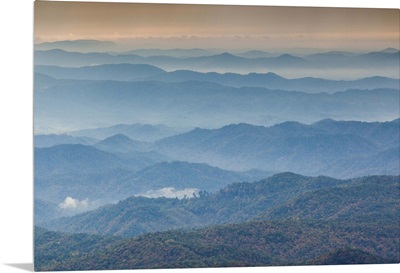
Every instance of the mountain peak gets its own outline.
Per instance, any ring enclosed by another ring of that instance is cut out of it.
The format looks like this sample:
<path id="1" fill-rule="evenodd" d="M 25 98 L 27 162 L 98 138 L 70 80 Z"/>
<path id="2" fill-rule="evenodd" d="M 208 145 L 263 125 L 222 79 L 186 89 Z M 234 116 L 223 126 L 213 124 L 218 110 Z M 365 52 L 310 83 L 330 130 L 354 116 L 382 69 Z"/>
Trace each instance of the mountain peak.
<path id="1" fill-rule="evenodd" d="M 313 123 L 311 124 L 314 125 L 329 124 L 336 122 L 336 121 L 330 118 L 325 118 L 327 119 L 323 119 Z"/>
<path id="2" fill-rule="evenodd" d="M 232 54 L 228 52 L 226 52 L 212 56 L 215 58 L 217 58 L 223 60 L 239 59 L 243 59 L 242 58 Z"/>
<path id="3" fill-rule="evenodd" d="M 300 58 L 295 56 L 287 53 L 286 53 L 284 54 L 283 54 L 277 57 L 277 58 L 282 59 L 288 60 L 297 59 L 302 59 Z"/>
<path id="4" fill-rule="evenodd" d="M 123 134 L 116 134 L 114 135 L 109 137 L 99 142 L 102 142 L 100 143 L 113 142 L 132 142 L 134 141 L 127 136 Z"/>
<path id="5" fill-rule="evenodd" d="M 133 140 L 125 135 L 123 134 L 117 134 L 103 140 L 99 142 L 95 145 L 96 148 L 110 152 L 124 153 L 129 152 L 138 151 L 142 151 L 147 147 L 147 143 L 145 142 L 137 141 Z"/>
<path id="6" fill-rule="evenodd" d="M 400 51 L 399 49 L 393 48 L 387 48 L 383 50 L 380 52 L 387 53 L 399 53 Z"/>

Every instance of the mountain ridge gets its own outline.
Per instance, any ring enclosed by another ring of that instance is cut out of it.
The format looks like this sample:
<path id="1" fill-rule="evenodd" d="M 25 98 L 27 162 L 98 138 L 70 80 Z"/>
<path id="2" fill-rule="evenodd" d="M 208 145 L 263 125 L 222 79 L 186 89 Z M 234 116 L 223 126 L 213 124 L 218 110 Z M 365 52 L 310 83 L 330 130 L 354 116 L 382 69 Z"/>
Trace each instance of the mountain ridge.
<path id="1" fill-rule="evenodd" d="M 286 170 L 287 171 L 301 172 L 306 175 L 316 175 L 321 174 L 347 178 L 352 177 L 345 165 L 353 166 L 352 171 L 360 175 L 374 174 L 367 171 L 373 166 L 367 163 L 381 157 L 382 162 L 376 161 L 377 166 L 382 167 L 390 162 L 384 160 L 384 152 L 389 156 L 398 147 L 399 129 L 396 119 L 390 122 L 365 122 L 324 120 L 319 122 L 307 125 L 296 122 L 287 122 L 268 127 L 251 125 L 242 123 L 229 125 L 216 129 L 195 129 L 189 132 L 165 138 L 154 143 L 160 152 L 183 160 L 195 162 L 204 162 L 226 169 L 236 169 L 240 166 L 249 169 L 253 167 L 261 169 L 268 168 L 277 172 Z M 391 171 L 387 168 L 382 168 L 390 174 L 397 174 L 399 170 L 393 165 L 389 164 Z M 307 158 L 307 162 L 302 162 L 300 158 Z M 360 166 L 355 166 L 353 162 L 360 162 Z"/>
<path id="2" fill-rule="evenodd" d="M 281 173 L 253 183 L 244 182 L 231 184 L 214 193 L 199 192 L 198 198 L 183 199 L 131 197 L 121 201 L 115 205 L 102 207 L 93 211 L 67 218 L 63 218 L 47 223 L 44 227 L 66 232 L 81 232 L 110 235 L 135 236 L 142 233 L 160 231 L 179 228 L 198 227 L 230 223 L 237 223 L 258 218 L 265 215 L 269 218 L 267 212 L 291 204 L 291 200 L 296 200 L 307 207 L 307 198 L 315 192 L 326 191 L 332 196 L 320 199 L 323 208 L 319 208 L 326 213 L 321 217 L 314 217 L 318 220 L 328 220 L 332 204 L 339 207 L 343 196 L 340 192 L 344 191 L 354 198 L 347 200 L 346 206 L 356 206 L 361 200 L 368 199 L 367 206 L 360 206 L 357 211 L 351 210 L 343 213 L 336 218 L 344 220 L 348 219 L 348 213 L 355 219 L 364 219 L 364 223 L 376 220 L 387 221 L 396 215 L 399 205 L 394 189 L 399 185 L 399 176 L 375 176 L 346 180 L 339 180 L 323 176 L 313 177 L 307 177 L 292 173 Z M 387 202 L 393 202 L 391 207 L 381 206 L 380 210 L 386 212 L 382 218 L 370 217 L 373 207 L 380 203 L 379 199 L 383 196 L 387 197 Z M 368 186 L 362 194 L 354 195 L 358 188 L 364 184 Z M 294 216 L 308 220 L 309 216 L 294 212 Z M 290 210 L 286 217 L 291 217 Z"/>
<path id="3" fill-rule="evenodd" d="M 289 79 L 272 72 L 264 73 L 250 73 L 246 74 L 209 72 L 205 73 L 188 70 L 177 70 L 168 72 L 152 65 L 120 63 L 122 64 L 107 64 L 103 65 L 87 66 L 76 68 L 36 65 L 35 72 L 44 74 L 57 79 L 117 80 L 128 81 L 147 81 L 151 80 L 171 82 L 175 82 L 196 80 L 212 82 L 235 87 L 262 87 L 270 89 L 276 89 L 292 91 L 293 90 L 314 93 L 324 92 L 331 93 L 353 88 L 358 89 L 395 88 L 399 89 L 399 83 L 398 79 L 379 76 L 374 76 L 351 80 L 329 80 L 321 78 L 311 77 L 294 78 Z"/>
<path id="4" fill-rule="evenodd" d="M 201 71 L 239 72 L 244 73 L 267 71 L 275 70 L 284 73 L 295 74 L 300 75 L 298 67 L 308 73 L 300 73 L 303 75 L 318 74 L 318 69 L 325 68 L 325 74 L 332 73 L 334 76 L 338 71 L 334 72 L 326 70 L 327 67 L 332 69 L 343 68 L 347 68 L 347 71 L 354 70 L 354 74 L 358 74 L 369 75 L 373 75 L 365 68 L 373 66 L 381 69 L 379 73 L 383 76 L 396 75 L 397 78 L 399 53 L 378 52 L 371 52 L 366 54 L 350 55 L 343 56 L 338 60 L 330 60 L 315 58 L 310 59 L 294 56 L 287 53 L 267 57 L 251 58 L 246 58 L 237 56 L 231 53 L 219 53 L 212 55 L 200 57 L 193 57 L 181 58 L 165 56 L 151 56 L 145 57 L 129 54 L 121 54 L 113 55 L 105 53 L 86 53 L 70 52 L 58 49 L 52 49 L 47 51 L 35 50 L 35 64 L 41 65 L 83 66 L 96 64 L 129 62 L 130 63 L 138 63 L 154 65 L 162 69 L 170 71 L 182 69 L 187 69 Z M 347 77 L 348 75 L 341 73 L 342 77 Z"/>

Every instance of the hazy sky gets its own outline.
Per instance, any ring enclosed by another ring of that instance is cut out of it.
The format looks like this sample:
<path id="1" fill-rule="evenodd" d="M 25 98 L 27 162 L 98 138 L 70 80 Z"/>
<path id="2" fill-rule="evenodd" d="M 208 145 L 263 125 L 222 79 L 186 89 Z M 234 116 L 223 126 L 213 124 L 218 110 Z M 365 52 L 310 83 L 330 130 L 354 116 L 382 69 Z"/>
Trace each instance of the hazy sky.
<path id="1" fill-rule="evenodd" d="M 321 48 L 342 50 L 349 49 L 356 50 L 382 49 L 388 47 L 399 48 L 399 9 L 302 8 L 243 6 L 191 5 L 114 3 L 72 2 L 53 2 L 41 1 L 35 3 L 35 42 L 63 40 L 90 39 L 110 40 L 136 47 L 171 48 L 182 47 L 186 48 L 197 47 L 248 48 L 261 49 L 284 48 Z"/>

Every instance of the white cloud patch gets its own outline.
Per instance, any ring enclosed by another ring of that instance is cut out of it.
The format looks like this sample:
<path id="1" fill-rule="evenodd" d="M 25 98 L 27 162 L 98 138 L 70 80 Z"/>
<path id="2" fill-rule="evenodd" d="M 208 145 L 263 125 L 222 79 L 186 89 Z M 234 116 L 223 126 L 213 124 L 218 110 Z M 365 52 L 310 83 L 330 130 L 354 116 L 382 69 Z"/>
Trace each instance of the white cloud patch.
<path id="1" fill-rule="evenodd" d="M 194 188 L 186 188 L 182 190 L 176 190 L 175 188 L 171 187 L 167 187 L 156 190 L 150 190 L 145 193 L 139 195 L 142 196 L 152 198 L 164 197 L 169 198 L 179 198 L 177 199 L 189 198 L 193 197 L 193 193 L 198 194 L 199 190 L 200 189 Z"/>
<path id="2" fill-rule="evenodd" d="M 82 200 L 75 199 L 69 196 L 65 198 L 65 199 L 61 204 L 60 202 L 59 207 L 66 210 L 73 210 L 82 211 L 87 210 L 89 206 L 89 202 L 88 199 Z"/>

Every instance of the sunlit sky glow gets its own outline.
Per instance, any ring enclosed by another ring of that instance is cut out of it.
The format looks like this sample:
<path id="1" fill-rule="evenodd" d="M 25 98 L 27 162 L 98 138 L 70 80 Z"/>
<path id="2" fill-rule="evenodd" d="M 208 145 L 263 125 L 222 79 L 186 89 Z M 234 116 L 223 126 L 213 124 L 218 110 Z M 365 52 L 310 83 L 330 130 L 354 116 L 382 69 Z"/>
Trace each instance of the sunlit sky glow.
<path id="1" fill-rule="evenodd" d="M 381 49 L 389 47 L 399 48 L 399 9 L 301 8 L 246 6 L 150 4 L 75 2 L 55 2 L 41 1 L 35 3 L 35 43 L 50 41 L 88 39 L 109 40 L 124 44 L 129 44 L 133 47 L 172 48 L 191 48 L 195 47 L 212 48 L 251 48 L 255 49 L 272 48 L 320 48 L 342 50 L 362 50 Z"/>

